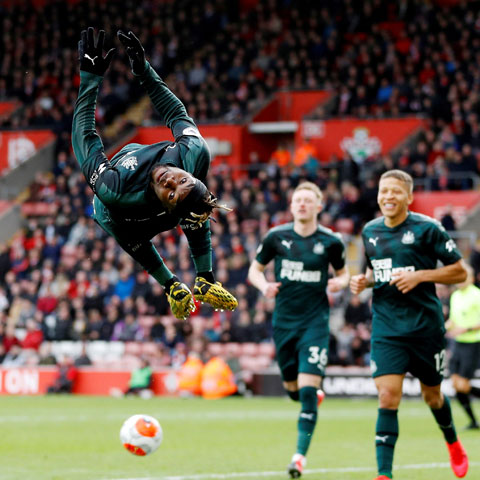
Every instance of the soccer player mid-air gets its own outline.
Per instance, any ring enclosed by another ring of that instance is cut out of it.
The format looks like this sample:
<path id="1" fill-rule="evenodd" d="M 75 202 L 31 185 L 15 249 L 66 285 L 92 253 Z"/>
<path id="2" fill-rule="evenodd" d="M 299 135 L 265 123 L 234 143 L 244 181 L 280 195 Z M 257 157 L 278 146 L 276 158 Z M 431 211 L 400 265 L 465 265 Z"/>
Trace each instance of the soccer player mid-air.
<path id="1" fill-rule="evenodd" d="M 128 253 L 164 287 L 173 313 L 177 318 L 186 319 L 194 308 L 192 293 L 166 266 L 151 241 L 157 233 L 175 228 L 179 223 L 187 238 L 197 274 L 194 287 L 194 295 L 199 301 L 208 303 L 216 309 L 236 309 L 237 300 L 215 280 L 212 270 L 212 247 L 208 220 L 214 208 L 221 207 L 204 183 L 210 164 L 210 155 L 208 147 L 180 100 L 172 93 L 146 60 L 144 50 L 140 42 L 132 32 L 117 34 L 128 55 L 133 74 L 145 89 L 155 107 L 173 133 L 174 141 L 164 141 L 150 145 L 128 144 L 109 160 L 105 155 L 103 144 L 95 129 L 95 112 L 97 95 L 105 72 L 108 68 L 114 53 L 113 48 L 103 57 L 104 31 L 100 31 L 96 42 L 93 28 L 82 32 L 79 44 L 80 85 L 73 118 L 72 143 L 77 160 L 88 183 L 94 192 L 94 219 L 106 232 L 114 237 L 122 248 Z"/>
<path id="2" fill-rule="evenodd" d="M 272 228 L 266 235 L 258 249 L 256 258 L 250 266 L 248 277 L 251 283 L 262 292 L 266 298 L 276 298 L 273 319 L 273 336 L 276 348 L 276 356 L 281 372 L 284 387 L 291 398 L 302 403 L 298 421 L 297 447 L 287 471 L 292 478 L 300 477 L 306 464 L 306 456 L 317 420 L 317 410 L 325 394 L 320 389 L 328 358 L 329 332 L 329 305 L 326 291 L 337 292 L 348 286 L 349 275 L 345 262 L 345 248 L 339 235 L 318 224 L 318 215 L 322 208 L 322 193 L 314 183 L 305 182 L 298 185 L 292 195 L 290 209 L 294 222 Z M 270 260 L 274 260 L 275 282 L 267 280 L 264 270 Z M 335 277 L 328 279 L 329 264 L 335 269 Z"/>
<path id="3" fill-rule="evenodd" d="M 435 283 L 452 284 L 463 282 L 466 277 L 464 262 L 455 244 L 440 223 L 429 217 L 408 211 L 413 199 L 413 181 L 410 175 L 400 170 L 391 170 L 384 173 L 380 179 L 377 198 L 382 216 L 369 222 L 364 226 L 362 234 L 368 266 L 366 273 L 352 276 L 350 283 L 352 293 L 359 294 L 366 288 L 373 287 L 372 312 L 371 369 L 378 392 L 379 404 L 375 438 L 378 473 L 376 480 L 387 480 L 392 478 L 394 450 L 399 431 L 397 414 L 402 395 L 403 380 L 407 371 L 419 379 L 423 398 L 429 407 L 444 436 L 449 451 L 451 468 L 457 477 L 464 477 L 468 470 L 468 459 L 465 451 L 457 436 L 448 398 L 442 394 L 440 387 L 443 377 L 446 359 L 445 352 L 446 345 L 444 319 L 441 305 L 435 291 Z M 436 268 L 438 259 L 444 265 Z"/>

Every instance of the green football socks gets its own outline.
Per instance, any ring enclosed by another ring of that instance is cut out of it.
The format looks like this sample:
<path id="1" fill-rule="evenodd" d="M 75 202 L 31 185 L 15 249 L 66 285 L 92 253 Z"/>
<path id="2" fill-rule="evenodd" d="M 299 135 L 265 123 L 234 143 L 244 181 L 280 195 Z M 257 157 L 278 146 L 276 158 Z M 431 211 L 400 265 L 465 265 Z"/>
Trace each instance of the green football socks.
<path id="1" fill-rule="evenodd" d="M 298 425 L 297 452 L 305 456 L 309 447 L 316 423 L 317 417 L 317 403 L 316 388 L 309 386 L 307 387 L 300 388 L 299 392 L 299 396 L 301 404 L 301 411 L 299 415 Z"/>
<path id="2" fill-rule="evenodd" d="M 160 284 L 164 286 L 167 282 L 169 280 L 174 276 L 162 261 L 162 265 L 153 271 L 149 272 L 151 276 L 157 280 Z"/>
<path id="3" fill-rule="evenodd" d="M 450 403 L 448 397 L 444 394 L 444 403 L 442 407 L 438 409 L 431 409 L 437 423 L 442 431 L 442 432 L 447 443 L 451 444 L 457 441 L 457 436 L 454 424 L 453 423 L 452 413 Z"/>
<path id="4" fill-rule="evenodd" d="M 377 417 L 375 443 L 376 447 L 376 454 L 378 471 L 379 475 L 384 475 L 392 479 L 393 460 L 395 444 L 398 438 L 399 431 L 398 416 L 398 410 L 379 408 Z"/>

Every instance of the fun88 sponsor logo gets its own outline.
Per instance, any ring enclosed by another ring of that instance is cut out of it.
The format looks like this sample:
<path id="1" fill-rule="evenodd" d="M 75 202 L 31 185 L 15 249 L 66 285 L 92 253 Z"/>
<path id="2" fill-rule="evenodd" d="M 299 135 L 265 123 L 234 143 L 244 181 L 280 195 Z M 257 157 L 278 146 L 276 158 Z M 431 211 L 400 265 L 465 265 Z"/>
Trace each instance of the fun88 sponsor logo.
<path id="1" fill-rule="evenodd" d="M 372 260 L 374 282 L 390 282 L 394 275 L 403 271 L 415 271 L 415 266 L 398 267 L 392 268 L 392 258 L 385 258 L 381 259 Z"/>
<path id="2" fill-rule="evenodd" d="M 291 281 L 306 282 L 304 283 L 315 282 L 319 282 L 321 278 L 321 271 L 314 271 L 304 270 L 304 263 L 302 262 L 294 261 L 283 259 L 281 268 L 280 277 L 281 279 L 285 278 Z"/>

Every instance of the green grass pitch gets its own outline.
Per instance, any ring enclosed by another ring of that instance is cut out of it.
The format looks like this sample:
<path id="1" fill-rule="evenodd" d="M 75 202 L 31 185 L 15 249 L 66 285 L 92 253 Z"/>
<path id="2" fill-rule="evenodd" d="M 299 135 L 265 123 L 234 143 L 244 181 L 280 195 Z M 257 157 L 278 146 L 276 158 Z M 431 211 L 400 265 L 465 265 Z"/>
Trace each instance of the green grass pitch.
<path id="1" fill-rule="evenodd" d="M 135 398 L 118 399 L 101 397 L 60 396 L 56 397 L 0 397 L 0 480 L 194 480 L 260 478 L 271 479 L 286 479 L 286 467 L 294 451 L 298 405 L 286 398 L 233 398 L 211 401 L 199 399 L 157 398 L 146 400 Z M 373 440 L 376 415 L 376 401 L 327 398 L 321 407 L 316 430 L 309 453 L 307 469 L 303 477 L 308 480 L 363 479 L 371 480 L 375 475 L 375 462 Z M 400 411 L 400 436 L 397 445 L 395 463 L 395 480 L 443 480 L 455 478 L 449 468 L 446 448 L 440 433 L 426 405 L 419 401 L 403 400 Z M 164 429 L 164 442 L 158 451 L 147 457 L 136 457 L 124 450 L 119 441 L 119 429 L 125 418 L 136 413 L 155 415 Z M 456 424 L 470 457 L 471 467 L 467 479 L 480 479 L 480 432 L 462 432 L 467 419 L 453 401 Z M 480 413 L 478 401 L 473 407 Z"/>

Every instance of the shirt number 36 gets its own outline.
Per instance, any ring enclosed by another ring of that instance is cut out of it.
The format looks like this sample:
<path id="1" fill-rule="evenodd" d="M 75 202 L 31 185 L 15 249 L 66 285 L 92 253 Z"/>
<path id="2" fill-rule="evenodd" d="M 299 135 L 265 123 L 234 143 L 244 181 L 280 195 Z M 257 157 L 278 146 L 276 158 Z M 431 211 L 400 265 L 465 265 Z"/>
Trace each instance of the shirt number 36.
<path id="1" fill-rule="evenodd" d="M 308 358 L 308 362 L 312 364 L 317 364 L 318 369 L 323 369 L 327 364 L 328 360 L 327 349 L 325 348 L 321 349 L 317 346 L 310 346 L 309 349 L 310 355 Z"/>

